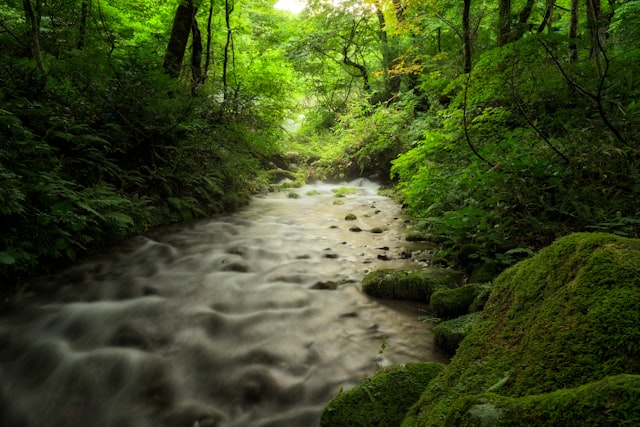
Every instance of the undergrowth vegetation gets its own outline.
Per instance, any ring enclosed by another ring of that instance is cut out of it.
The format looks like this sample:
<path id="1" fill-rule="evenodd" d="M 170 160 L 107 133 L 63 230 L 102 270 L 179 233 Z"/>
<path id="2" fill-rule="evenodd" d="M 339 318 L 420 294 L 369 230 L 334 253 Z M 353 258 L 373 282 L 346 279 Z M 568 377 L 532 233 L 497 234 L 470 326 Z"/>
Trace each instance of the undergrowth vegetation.
<path id="1" fill-rule="evenodd" d="M 10 286 L 31 275 L 65 264 L 90 250 L 114 243 L 155 226 L 188 220 L 235 208 L 245 203 L 267 177 L 261 172 L 273 155 L 279 152 L 280 125 L 289 101 L 277 92 L 286 85 L 284 70 L 281 77 L 268 75 L 261 61 L 252 61 L 252 69 L 242 71 L 239 56 L 237 69 L 229 70 L 225 88 L 217 78 L 195 88 L 188 78 L 173 78 L 163 69 L 161 60 L 167 39 L 173 3 L 127 9 L 115 0 L 102 9 L 79 9 L 71 4 L 58 8 L 38 2 L 40 62 L 28 56 L 29 30 L 23 32 L 25 16 L 16 2 L 1 6 L 3 31 L 0 35 L 0 230 L 0 281 Z M 272 58 L 269 66 L 283 66 Z M 268 53 L 268 43 L 259 48 Z"/>
<path id="2" fill-rule="evenodd" d="M 640 66 L 640 47 L 636 35 L 639 2 L 630 2 L 608 10 L 607 49 L 584 41 L 575 47 L 566 35 L 569 15 L 562 12 L 552 30 L 519 34 L 511 42 L 496 46 L 491 39 L 492 20 L 477 25 L 478 40 L 471 70 L 461 73 L 454 43 L 443 34 L 437 55 L 428 45 L 415 60 L 424 72 L 417 79 L 411 70 L 396 69 L 402 84 L 397 94 L 381 103 L 373 92 L 335 112 L 331 121 L 329 111 L 317 108 L 299 134 L 298 143 L 324 147 L 320 155 L 310 159 L 312 173 L 324 179 L 378 174 L 380 181 L 390 180 L 404 206 L 414 215 L 419 229 L 430 239 L 442 244 L 442 255 L 455 263 L 459 251 L 472 243 L 474 250 L 465 260 L 492 265 L 494 273 L 526 257 L 560 237 L 574 231 L 601 231 L 634 238 L 640 233 L 640 107 L 640 86 L 631 71 Z M 408 21 L 410 11 L 434 14 L 435 3 L 403 10 Z M 577 29 L 584 36 L 594 33 L 589 20 Z M 478 5 L 477 20 L 483 19 L 484 8 Z M 572 49 L 577 49 L 575 60 L 566 56 Z"/>

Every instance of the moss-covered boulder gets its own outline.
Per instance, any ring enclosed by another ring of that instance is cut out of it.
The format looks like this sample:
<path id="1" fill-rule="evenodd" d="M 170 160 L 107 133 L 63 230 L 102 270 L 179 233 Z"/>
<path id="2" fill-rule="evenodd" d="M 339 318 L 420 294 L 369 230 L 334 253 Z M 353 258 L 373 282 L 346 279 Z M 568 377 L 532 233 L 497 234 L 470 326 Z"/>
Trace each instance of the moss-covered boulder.
<path id="1" fill-rule="evenodd" d="M 640 376 L 623 374 L 616 376 L 612 376 L 574 388 L 558 390 L 550 393 L 531 395 L 516 398 L 503 396 L 493 393 L 484 393 L 476 395 L 466 395 L 456 400 L 445 421 L 445 425 L 468 426 L 519 426 L 562 427 L 579 425 L 584 426 L 640 426 Z"/>
<path id="2" fill-rule="evenodd" d="M 462 341 L 468 334 L 481 315 L 478 311 L 474 313 L 466 314 L 450 320 L 442 322 L 433 328 L 434 342 L 439 348 L 450 354 L 454 354 Z"/>
<path id="3" fill-rule="evenodd" d="M 327 404 L 321 417 L 320 427 L 369 427 L 373 426 L 384 427 L 397 427 L 402 421 L 407 411 L 418 398 L 431 379 L 441 372 L 444 366 L 443 364 L 425 362 L 393 366 L 379 370 L 374 376 L 348 391 L 339 394 Z"/>
<path id="4" fill-rule="evenodd" d="M 487 285 L 481 284 L 470 284 L 461 287 L 440 289 L 434 291 L 430 298 L 430 302 L 431 312 L 437 317 L 444 319 L 451 319 L 462 315 L 467 314 L 471 311 L 471 306 L 478 297 L 487 287 Z M 475 311 L 479 311 L 482 309 L 480 304 L 474 305 Z"/>
<path id="5" fill-rule="evenodd" d="M 460 425 L 451 411 L 453 404 L 481 393 L 491 392 L 505 398 L 505 402 L 515 399 L 525 402 L 525 396 L 546 394 L 569 388 L 575 388 L 621 374 L 640 374 L 640 240 L 623 238 L 603 233 L 576 233 L 561 239 L 532 258 L 522 261 L 504 272 L 496 279 L 490 297 L 478 321 L 460 345 L 455 356 L 439 376 L 432 380 L 418 402 L 412 407 L 402 425 L 406 427 L 432 425 Z M 630 402 L 611 398 L 606 409 L 612 413 L 622 413 Z M 523 411 L 527 417 L 540 417 L 549 415 L 533 412 L 549 410 L 544 404 Z M 573 425 L 590 425 L 589 416 L 574 412 Z M 605 399 L 595 386 L 592 390 L 592 399 Z M 623 424 L 627 421 L 622 417 L 606 424 Z M 574 405 L 590 407 L 589 401 L 579 400 Z M 490 422 L 466 425 L 494 425 Z M 625 400 L 630 395 L 621 393 Z M 585 399 L 587 394 L 577 393 Z M 619 387 L 626 389 L 623 381 Z"/>
<path id="6" fill-rule="evenodd" d="M 453 270 L 437 268 L 422 268 L 424 269 L 404 270 L 378 270 L 368 273 L 364 278 L 362 284 L 362 291 L 373 297 L 406 300 L 422 302 L 428 302 L 431 295 L 436 289 L 443 288 L 458 287 L 462 279 L 462 273 Z"/>

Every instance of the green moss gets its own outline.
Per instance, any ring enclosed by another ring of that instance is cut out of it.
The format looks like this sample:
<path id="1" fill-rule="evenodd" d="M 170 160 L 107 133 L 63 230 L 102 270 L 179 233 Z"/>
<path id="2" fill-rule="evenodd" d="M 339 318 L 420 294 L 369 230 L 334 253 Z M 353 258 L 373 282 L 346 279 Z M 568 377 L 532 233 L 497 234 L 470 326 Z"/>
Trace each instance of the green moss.
<path id="1" fill-rule="evenodd" d="M 454 401 L 462 396 L 480 393 L 490 390 L 505 397 L 519 398 L 527 395 L 547 393 L 564 388 L 572 388 L 613 375 L 640 373 L 640 240 L 623 238 L 603 233 L 576 233 L 561 239 L 532 258 L 525 260 L 505 271 L 497 278 L 480 320 L 461 343 L 454 358 L 440 376 L 432 382 L 408 416 L 402 426 L 442 425 Z"/>
<path id="2" fill-rule="evenodd" d="M 462 287 L 449 289 L 441 289 L 436 291 L 431 295 L 430 300 L 431 311 L 436 317 L 444 319 L 451 319 L 470 312 L 470 307 L 482 289 L 479 284 L 471 284 Z"/>
<path id="3" fill-rule="evenodd" d="M 422 233 L 418 231 L 413 231 L 411 232 L 405 236 L 405 240 L 411 242 L 417 242 L 426 241 L 428 240 L 424 233 Z"/>
<path id="4" fill-rule="evenodd" d="M 493 283 L 484 283 L 482 284 L 476 284 L 479 288 L 478 293 L 469 307 L 469 312 L 473 312 L 482 311 L 487 302 L 493 288 Z"/>
<path id="5" fill-rule="evenodd" d="M 345 217 L 344 219 L 350 221 L 356 220 L 357 218 L 357 216 L 356 215 L 352 213 L 348 213 Z"/>
<path id="6" fill-rule="evenodd" d="M 287 195 L 288 199 L 289 198 L 297 199 L 301 197 L 299 194 L 293 191 L 289 192 Z"/>
<path id="7" fill-rule="evenodd" d="M 640 375 L 623 375 L 609 377 L 574 388 L 557 390 L 553 392 L 516 398 L 502 396 L 492 393 L 485 393 L 477 395 L 466 395 L 455 401 L 445 421 L 445 425 L 466 426 L 481 426 L 485 425 L 496 426 L 552 426 L 563 427 L 571 425 L 592 426 L 640 426 Z"/>
<path id="8" fill-rule="evenodd" d="M 408 409 L 418 398 L 431 379 L 441 372 L 444 365 L 436 363 L 425 362 L 388 367 L 380 370 L 371 378 L 351 390 L 339 394 L 327 404 L 321 418 L 320 427 L 358 427 L 383 426 L 395 427 L 399 425 Z"/>
<path id="9" fill-rule="evenodd" d="M 478 320 L 480 316 L 480 312 L 478 312 L 468 314 L 446 321 L 440 323 L 433 328 L 434 340 L 435 344 L 441 349 L 450 354 L 454 354 L 462 341 L 468 334 L 473 326 Z"/>
<path id="10" fill-rule="evenodd" d="M 462 277 L 461 273 L 452 270 L 433 268 L 425 268 L 416 270 L 379 270 L 371 272 L 364 277 L 362 284 L 362 288 L 365 293 L 374 297 L 407 300 L 414 301 L 427 302 L 434 291 L 439 288 L 457 287 Z"/>
<path id="11" fill-rule="evenodd" d="M 356 189 L 358 188 L 350 187 L 338 187 L 340 188 L 332 189 L 332 193 L 333 191 L 335 197 L 345 197 L 348 195 L 356 194 L 358 190 Z"/>

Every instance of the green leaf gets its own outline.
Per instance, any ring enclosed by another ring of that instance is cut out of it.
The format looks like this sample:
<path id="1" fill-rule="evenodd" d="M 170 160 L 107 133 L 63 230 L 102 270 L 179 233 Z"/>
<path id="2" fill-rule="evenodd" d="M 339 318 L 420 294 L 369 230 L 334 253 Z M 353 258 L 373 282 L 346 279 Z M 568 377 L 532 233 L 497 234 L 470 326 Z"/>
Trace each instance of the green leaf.
<path id="1" fill-rule="evenodd" d="M 6 265 L 10 265 L 15 264 L 16 260 L 16 259 L 5 251 L 1 251 L 3 252 L 0 252 L 0 264 Z"/>

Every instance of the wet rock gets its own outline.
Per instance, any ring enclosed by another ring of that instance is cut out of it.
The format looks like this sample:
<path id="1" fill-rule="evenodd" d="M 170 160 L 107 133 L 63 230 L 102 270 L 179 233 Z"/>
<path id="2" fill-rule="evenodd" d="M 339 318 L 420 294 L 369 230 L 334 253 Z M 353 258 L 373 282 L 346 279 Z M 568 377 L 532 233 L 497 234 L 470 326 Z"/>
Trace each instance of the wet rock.
<path id="1" fill-rule="evenodd" d="M 430 297 L 435 290 L 439 288 L 449 288 L 456 287 L 462 282 L 462 273 L 456 271 L 445 269 L 423 268 L 422 269 L 406 270 L 397 271 L 393 270 L 378 270 L 368 273 L 364 278 L 362 284 L 362 288 L 365 293 L 374 297 L 406 300 L 422 302 L 428 302 Z"/>
<path id="2" fill-rule="evenodd" d="M 243 273 L 250 272 L 251 268 L 249 264 L 245 262 L 231 262 L 233 263 L 226 264 L 222 267 L 222 271 L 230 271 L 234 272 Z"/>
<path id="3" fill-rule="evenodd" d="M 433 328 L 434 340 L 436 346 L 449 354 L 453 355 L 456 351 L 462 341 L 468 334 L 475 323 L 477 323 L 480 313 L 476 311 L 476 313 L 467 314 L 453 319 L 442 322 Z"/>
<path id="4" fill-rule="evenodd" d="M 349 231 L 354 232 L 361 232 L 362 230 L 361 228 L 357 226 L 354 226 L 349 228 Z"/>
<path id="5" fill-rule="evenodd" d="M 348 213 L 345 217 L 344 219 L 348 221 L 352 221 L 357 220 L 357 216 L 356 215 L 352 213 Z"/>
<path id="6" fill-rule="evenodd" d="M 338 317 L 343 318 L 353 318 L 358 317 L 358 313 L 354 312 L 346 312 L 348 313 L 343 313 Z"/>
<path id="7" fill-rule="evenodd" d="M 311 289 L 320 290 L 336 290 L 339 285 L 339 283 L 332 281 L 320 281 L 315 283 L 315 284 L 311 286 Z"/>
<path id="8" fill-rule="evenodd" d="M 339 258 L 339 255 L 335 253 L 326 253 L 328 254 L 324 254 L 324 258 L 331 259 L 335 259 Z"/>

